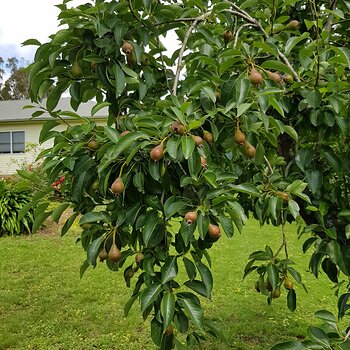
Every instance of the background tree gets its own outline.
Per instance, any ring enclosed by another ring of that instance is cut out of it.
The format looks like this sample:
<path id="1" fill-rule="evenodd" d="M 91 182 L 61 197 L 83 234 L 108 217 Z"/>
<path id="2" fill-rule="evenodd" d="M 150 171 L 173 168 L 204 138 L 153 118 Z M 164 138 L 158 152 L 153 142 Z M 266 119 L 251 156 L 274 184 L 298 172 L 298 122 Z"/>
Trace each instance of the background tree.
<path id="1" fill-rule="evenodd" d="M 125 308 L 126 315 L 135 301 L 139 300 L 143 318 L 151 317 L 151 336 L 161 349 L 182 348 L 205 339 L 205 334 L 220 335 L 215 326 L 204 318 L 200 297 L 210 298 L 213 286 L 209 249 L 224 232 L 230 238 L 236 230 L 241 231 L 250 212 L 261 222 L 281 227 L 281 247 L 275 252 L 268 246 L 250 255 L 244 274 L 257 273 L 256 288 L 271 302 L 283 293 L 291 310 L 296 308 L 295 284 L 302 284 L 300 274 L 293 268 L 284 229 L 285 223 L 297 220 L 301 223 L 300 234 L 305 237 L 304 251 L 314 249 L 309 268 L 316 277 L 322 269 L 334 283 L 339 297 L 338 308 L 340 318 L 348 314 L 350 263 L 349 154 L 349 83 L 350 52 L 347 46 L 349 30 L 349 4 L 345 1 L 221 1 L 187 0 L 180 4 L 175 1 L 97 1 L 70 9 L 65 1 L 59 6 L 61 23 L 68 25 L 51 36 L 51 42 L 43 44 L 32 38 L 25 43 L 39 46 L 29 72 L 32 100 L 38 104 L 48 92 L 47 103 L 32 115 L 39 116 L 46 110 L 55 118 L 44 125 L 40 140 L 54 139 L 54 146 L 43 153 L 45 167 L 51 182 L 64 175 L 66 179 L 60 189 L 66 201 L 53 211 L 44 212 L 50 203 L 43 203 L 36 212 L 38 224 L 50 214 L 57 220 L 66 207 L 72 206 L 75 212 L 63 227 L 63 235 L 81 213 L 82 245 L 87 252 L 87 259 L 82 266 L 82 275 L 89 265 L 96 266 L 98 257 L 112 270 L 123 270 L 127 285 L 134 279 L 132 296 Z M 75 111 L 80 103 L 96 98 L 92 114 L 106 106 L 110 107 L 108 125 L 98 128 L 93 121 L 68 112 L 55 109 L 61 96 L 68 88 Z M 308 346 L 329 349 L 333 346 L 344 349 L 349 346 L 349 333 L 330 338 L 323 330 L 315 327 L 309 329 L 310 340 L 304 343 L 290 342 L 277 348 L 304 349 Z M 52 130 L 67 113 L 81 121 L 81 125 L 68 127 L 62 134 Z M 161 41 L 171 31 L 178 37 L 178 48 L 169 58 Z M 186 270 L 186 281 L 178 280 L 179 264 Z"/>
<path id="2" fill-rule="evenodd" d="M 14 100 L 29 99 L 29 88 L 28 75 L 24 65 L 28 65 L 28 62 L 24 62 L 24 60 L 19 61 L 16 57 L 8 58 L 6 64 L 0 56 L 0 98 L 3 100 Z M 7 69 L 10 73 L 9 78 L 3 83 L 3 79 Z M 6 68 L 1 68 L 5 65 Z"/>

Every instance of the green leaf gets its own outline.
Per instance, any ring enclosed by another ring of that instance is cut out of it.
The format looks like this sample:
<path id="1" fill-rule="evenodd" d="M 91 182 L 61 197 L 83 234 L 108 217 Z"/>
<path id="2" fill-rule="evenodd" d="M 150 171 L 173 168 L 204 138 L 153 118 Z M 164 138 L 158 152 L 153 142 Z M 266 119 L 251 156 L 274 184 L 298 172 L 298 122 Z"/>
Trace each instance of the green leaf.
<path id="1" fill-rule="evenodd" d="M 161 269 L 161 280 L 162 284 L 168 282 L 176 277 L 178 273 L 177 256 L 169 256 L 165 262 Z"/>
<path id="2" fill-rule="evenodd" d="M 100 251 L 100 248 L 105 239 L 105 238 L 104 234 L 96 239 L 88 246 L 87 253 L 87 260 L 89 263 L 91 265 L 95 267 L 96 265 L 96 260 L 98 255 Z"/>
<path id="3" fill-rule="evenodd" d="M 199 272 L 201 276 L 201 279 L 205 287 L 206 291 L 206 297 L 209 298 L 210 298 L 213 286 L 213 280 L 212 275 L 210 270 L 207 266 L 200 262 L 196 262 L 196 265 Z"/>
<path id="4" fill-rule="evenodd" d="M 198 329 L 202 330 L 204 325 L 203 326 L 204 317 L 202 308 L 193 300 L 191 299 L 186 298 L 178 300 L 178 302 L 183 309 L 185 310 L 187 315 Z"/>
<path id="5" fill-rule="evenodd" d="M 312 108 L 317 108 L 321 105 L 322 97 L 319 91 L 320 90 L 312 90 L 314 91 L 310 91 L 306 96 L 306 98 L 309 104 Z"/>
<path id="6" fill-rule="evenodd" d="M 184 285 L 200 295 L 205 297 L 208 298 L 207 289 L 205 285 L 202 281 L 196 280 L 189 280 L 184 283 Z"/>
<path id="7" fill-rule="evenodd" d="M 155 283 L 150 285 L 145 289 L 143 291 L 141 294 L 140 298 L 141 308 L 141 312 L 144 313 L 156 300 L 163 287 L 160 283 Z"/>
<path id="8" fill-rule="evenodd" d="M 66 221 L 61 230 L 61 236 L 64 236 L 72 225 L 79 214 L 79 212 L 74 213 L 67 221 Z"/>
<path id="9" fill-rule="evenodd" d="M 225 209 L 230 216 L 240 233 L 242 233 L 243 227 L 247 220 L 243 207 L 237 202 L 230 201 L 228 202 L 229 206 Z"/>
<path id="10" fill-rule="evenodd" d="M 91 110 L 91 116 L 93 116 L 100 110 L 106 107 L 111 105 L 111 103 L 109 102 L 100 102 L 102 103 L 97 103 Z M 107 117 L 108 115 L 108 111 L 106 115 Z"/>
<path id="11" fill-rule="evenodd" d="M 107 213 L 101 212 L 89 212 L 84 215 L 81 218 L 79 222 L 80 225 L 87 223 L 91 223 L 101 221 L 106 223 L 110 223 L 111 221 L 111 219 Z"/>
<path id="12" fill-rule="evenodd" d="M 315 194 L 321 189 L 323 182 L 323 176 L 322 172 L 316 169 L 312 169 L 314 170 L 310 170 L 306 171 L 306 178 L 310 189 L 313 194 Z"/>
<path id="13" fill-rule="evenodd" d="M 185 257 L 184 256 L 183 260 L 187 274 L 190 280 L 191 280 L 195 279 L 196 275 L 196 269 L 195 265 L 192 261 Z"/>
<path id="14" fill-rule="evenodd" d="M 209 220 L 208 216 L 204 213 L 200 211 L 198 213 L 197 223 L 198 223 L 197 227 L 199 232 L 199 235 L 203 241 L 207 233 L 209 224 Z"/>
<path id="15" fill-rule="evenodd" d="M 48 212 L 43 212 L 37 215 L 36 213 L 35 218 L 32 228 L 32 233 L 35 233 L 42 225 L 46 219 L 50 216 L 52 212 L 50 211 Z"/>
<path id="16" fill-rule="evenodd" d="M 252 103 L 244 103 L 237 105 L 237 114 L 236 116 L 237 118 L 244 114 L 252 105 Z"/>
<path id="17" fill-rule="evenodd" d="M 235 185 L 230 185 L 230 188 L 236 191 L 248 194 L 249 195 L 255 197 L 260 197 L 260 193 L 255 186 L 249 183 L 241 183 L 243 184 Z"/>
<path id="18" fill-rule="evenodd" d="M 294 37 L 289 38 L 286 43 L 285 46 L 285 52 L 288 56 L 289 55 L 292 49 L 300 42 L 304 40 L 310 36 L 309 32 L 304 32 L 302 35 Z"/>
<path id="19" fill-rule="evenodd" d="M 271 263 L 270 262 L 267 266 L 267 270 L 266 268 L 268 278 L 274 290 L 275 289 L 276 289 L 279 283 L 279 272 L 277 266 Z"/>
<path id="20" fill-rule="evenodd" d="M 81 264 L 80 271 L 80 278 L 82 278 L 84 274 L 90 265 L 87 259 L 86 259 L 82 265 Z"/>
<path id="21" fill-rule="evenodd" d="M 290 74 L 294 74 L 292 72 L 287 65 L 279 61 L 271 60 L 265 60 L 261 65 L 262 68 L 275 70 L 281 72 Z"/>
<path id="22" fill-rule="evenodd" d="M 295 311 L 296 307 L 296 294 L 293 288 L 288 291 L 287 298 L 287 305 L 289 309 L 293 312 Z"/>
<path id="23" fill-rule="evenodd" d="M 132 296 L 131 297 L 127 302 L 124 307 L 124 316 L 127 317 L 128 317 L 129 312 L 132 306 L 137 299 L 139 295 L 139 293 L 136 294 Z"/>
<path id="24" fill-rule="evenodd" d="M 331 322 L 337 323 L 336 322 L 338 321 L 334 314 L 332 312 L 325 310 L 319 310 L 315 312 L 315 317 L 316 317 L 324 321 Z"/>
<path id="25" fill-rule="evenodd" d="M 189 136 L 182 136 L 182 148 L 185 159 L 189 159 L 193 153 L 195 148 L 195 143 L 193 139 Z"/>
<path id="26" fill-rule="evenodd" d="M 248 79 L 242 78 L 238 78 L 236 81 L 235 85 L 236 97 L 236 102 L 237 106 L 242 106 L 242 104 L 245 100 L 248 94 L 250 86 L 250 82 Z M 248 109 L 250 107 L 249 105 Z"/>
<path id="27" fill-rule="evenodd" d="M 53 211 L 51 215 L 52 220 L 58 223 L 59 220 L 63 212 L 68 208 L 70 204 L 68 203 L 63 203 L 59 205 L 53 210 Z"/>
<path id="28" fill-rule="evenodd" d="M 289 199 L 288 202 L 288 207 L 290 212 L 294 218 L 295 220 L 299 215 L 299 211 L 300 209 L 298 203 L 291 199 Z"/>
<path id="29" fill-rule="evenodd" d="M 191 177 L 197 178 L 197 176 L 200 172 L 202 168 L 201 163 L 200 156 L 197 150 L 194 150 L 190 157 L 188 159 L 188 164 L 189 170 Z"/>
<path id="30" fill-rule="evenodd" d="M 327 335 L 323 330 L 319 328 L 314 326 L 310 326 L 307 331 L 308 334 L 311 340 L 312 340 L 331 350 L 332 348 L 330 342 L 330 341 Z"/>
<path id="31" fill-rule="evenodd" d="M 160 218 L 159 220 L 158 212 L 156 211 L 152 211 L 151 215 L 148 218 L 148 219 L 144 225 L 143 229 L 142 230 L 142 236 L 146 247 L 148 247 L 149 246 L 153 235 L 157 233 L 156 228 L 157 224 L 158 225 Z"/>
<path id="32" fill-rule="evenodd" d="M 165 292 L 162 298 L 160 309 L 163 320 L 163 333 L 165 332 L 172 322 L 174 317 L 175 307 L 175 298 L 174 294 L 170 292 Z"/>
<path id="33" fill-rule="evenodd" d="M 289 341 L 287 342 L 281 343 L 276 345 L 271 348 L 271 350 L 305 350 L 307 349 L 302 343 L 294 341 Z"/>
<path id="34" fill-rule="evenodd" d="M 232 218 L 228 218 L 224 216 L 219 216 L 219 221 L 224 230 L 224 231 L 228 238 L 232 238 L 234 234 L 234 229 L 233 225 Z"/>

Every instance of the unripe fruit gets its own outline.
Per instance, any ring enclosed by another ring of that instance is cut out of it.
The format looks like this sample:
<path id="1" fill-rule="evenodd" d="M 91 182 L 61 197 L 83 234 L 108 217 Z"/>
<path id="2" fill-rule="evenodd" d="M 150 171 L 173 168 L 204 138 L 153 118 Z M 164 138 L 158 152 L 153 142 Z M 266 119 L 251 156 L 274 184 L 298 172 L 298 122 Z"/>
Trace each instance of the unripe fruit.
<path id="1" fill-rule="evenodd" d="M 141 64 L 145 66 L 149 66 L 150 65 L 150 61 L 149 57 L 148 57 L 144 55 L 143 55 L 141 59 Z"/>
<path id="2" fill-rule="evenodd" d="M 92 183 L 91 188 L 94 190 L 98 190 L 99 188 L 99 180 L 97 179 Z"/>
<path id="3" fill-rule="evenodd" d="M 299 21 L 295 20 L 290 21 L 287 25 L 286 28 L 292 30 L 296 30 L 298 29 L 300 24 Z"/>
<path id="4" fill-rule="evenodd" d="M 285 74 L 283 78 L 283 79 L 285 83 L 292 84 L 294 80 L 293 76 L 289 74 Z"/>
<path id="5" fill-rule="evenodd" d="M 99 254 L 100 263 L 101 262 L 102 262 L 107 259 L 108 255 L 108 254 L 105 248 L 103 248 Z"/>
<path id="6" fill-rule="evenodd" d="M 90 223 L 85 223 L 80 225 L 83 230 L 87 230 L 93 225 Z"/>
<path id="7" fill-rule="evenodd" d="M 127 62 L 129 67 L 133 67 L 135 64 L 136 66 L 137 60 L 135 52 L 131 52 L 131 53 L 127 55 Z"/>
<path id="8" fill-rule="evenodd" d="M 265 286 L 266 290 L 271 291 L 273 290 L 271 289 L 273 289 L 271 284 L 269 280 L 267 278 L 266 284 L 265 282 Z"/>
<path id="9" fill-rule="evenodd" d="M 150 158 L 155 162 L 160 160 L 164 155 L 164 151 L 163 144 L 159 144 L 159 145 L 153 148 L 150 153 Z"/>
<path id="10" fill-rule="evenodd" d="M 221 92 L 220 91 L 216 91 L 215 94 L 216 99 L 218 102 L 221 98 Z"/>
<path id="11" fill-rule="evenodd" d="M 259 85 L 262 84 L 263 80 L 263 78 L 261 74 L 259 73 L 255 67 L 254 66 L 251 70 L 250 79 L 251 83 L 255 85 Z"/>
<path id="12" fill-rule="evenodd" d="M 228 43 L 232 38 L 232 32 L 228 30 L 226 30 L 223 34 L 223 36 L 225 44 L 229 44 Z"/>
<path id="13" fill-rule="evenodd" d="M 292 281 L 288 278 L 285 278 L 284 283 L 284 287 L 289 290 L 292 289 L 293 289 L 293 285 Z"/>
<path id="14" fill-rule="evenodd" d="M 128 134 L 129 133 L 131 132 L 129 130 L 125 130 L 119 135 L 122 137 Z"/>
<path id="15" fill-rule="evenodd" d="M 172 125 L 171 128 L 173 132 L 177 134 L 184 135 L 186 132 L 184 125 L 180 122 L 179 121 L 175 121 Z"/>
<path id="16" fill-rule="evenodd" d="M 274 290 L 273 290 L 271 294 L 272 298 L 279 298 L 281 294 L 280 288 L 278 287 Z"/>
<path id="17" fill-rule="evenodd" d="M 282 82 L 282 78 L 280 74 L 279 73 L 267 71 L 267 74 L 269 78 L 270 79 L 276 82 L 276 84 L 280 84 Z"/>
<path id="18" fill-rule="evenodd" d="M 202 147 L 203 145 L 203 140 L 200 136 L 194 135 L 191 136 L 195 143 L 197 147 Z"/>
<path id="19" fill-rule="evenodd" d="M 98 141 L 94 139 L 90 140 L 87 144 L 87 147 L 91 150 L 95 150 L 99 149 L 100 145 Z"/>
<path id="20" fill-rule="evenodd" d="M 138 265 L 139 264 L 144 260 L 144 255 L 140 252 L 136 254 L 135 257 L 135 261 Z"/>
<path id="21" fill-rule="evenodd" d="M 242 145 L 244 144 L 246 140 L 246 136 L 245 135 L 240 129 L 238 125 L 237 126 L 234 136 L 234 140 L 237 144 Z"/>
<path id="22" fill-rule="evenodd" d="M 256 152 L 256 151 L 255 147 L 250 144 L 251 143 L 246 142 L 243 148 L 243 152 L 245 156 L 249 158 L 253 158 L 255 156 Z"/>
<path id="23" fill-rule="evenodd" d="M 125 187 L 123 182 L 121 178 L 119 177 L 112 183 L 111 187 L 111 191 L 115 194 L 118 195 L 122 193 L 124 191 Z"/>
<path id="24" fill-rule="evenodd" d="M 197 214 L 198 213 L 190 211 L 192 212 L 187 212 L 185 216 L 185 220 L 187 224 L 191 224 L 195 222 L 197 218 Z"/>
<path id="25" fill-rule="evenodd" d="M 200 158 L 202 168 L 206 168 L 207 167 L 207 163 L 206 158 L 205 159 L 202 155 Z"/>
<path id="26" fill-rule="evenodd" d="M 126 55 L 130 55 L 134 50 L 134 49 L 133 45 L 128 42 L 125 41 L 122 46 L 122 50 Z"/>
<path id="27" fill-rule="evenodd" d="M 127 270 L 125 273 L 125 278 L 130 279 L 134 276 L 135 272 L 134 269 L 130 268 L 132 269 Z"/>
<path id="28" fill-rule="evenodd" d="M 286 192 L 276 191 L 276 195 L 281 198 L 285 201 L 288 201 L 289 199 L 289 194 Z"/>
<path id="29" fill-rule="evenodd" d="M 70 73 L 71 71 L 72 76 L 79 78 L 80 77 L 83 75 L 83 71 L 82 69 L 77 61 L 76 60 L 73 64 Z"/>
<path id="30" fill-rule="evenodd" d="M 166 330 L 164 334 L 166 337 L 167 337 L 173 334 L 173 327 L 171 324 Z"/>
<path id="31" fill-rule="evenodd" d="M 113 262 L 118 262 L 121 258 L 122 255 L 120 250 L 118 248 L 115 243 L 113 243 L 110 249 L 108 254 L 108 258 Z"/>
<path id="32" fill-rule="evenodd" d="M 213 224 L 209 224 L 208 228 L 209 236 L 213 238 L 219 238 L 220 236 L 220 230 L 219 226 Z"/>
<path id="33" fill-rule="evenodd" d="M 211 144 L 215 141 L 214 140 L 213 134 L 208 131 L 205 130 L 203 133 L 203 139 L 210 144 Z"/>

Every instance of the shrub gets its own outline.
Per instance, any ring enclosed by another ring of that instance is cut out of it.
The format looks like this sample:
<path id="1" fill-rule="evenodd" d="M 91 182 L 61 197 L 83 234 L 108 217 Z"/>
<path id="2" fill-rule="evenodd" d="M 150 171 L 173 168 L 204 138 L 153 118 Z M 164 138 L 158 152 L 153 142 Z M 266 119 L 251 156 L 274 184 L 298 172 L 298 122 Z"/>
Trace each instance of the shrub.
<path id="1" fill-rule="evenodd" d="M 29 190 L 20 183 L 14 183 L 9 180 L 2 179 L 0 182 L 0 236 L 9 235 L 9 236 L 18 235 L 26 233 L 31 233 L 34 220 L 33 217 L 33 209 L 29 210 L 20 220 L 18 219 L 20 210 L 28 203 L 31 201 L 32 197 Z"/>

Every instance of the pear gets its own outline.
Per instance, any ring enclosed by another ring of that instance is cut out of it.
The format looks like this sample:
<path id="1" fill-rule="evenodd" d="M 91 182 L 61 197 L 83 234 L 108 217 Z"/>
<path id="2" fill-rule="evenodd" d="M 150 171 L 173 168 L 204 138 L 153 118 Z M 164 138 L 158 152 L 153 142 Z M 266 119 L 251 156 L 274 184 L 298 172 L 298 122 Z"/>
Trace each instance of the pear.
<path id="1" fill-rule="evenodd" d="M 81 77 L 83 75 L 83 71 L 78 62 L 79 61 L 75 61 L 72 66 L 71 71 L 70 71 L 72 75 L 73 76 L 77 78 Z"/>
<path id="2" fill-rule="evenodd" d="M 298 30 L 300 24 L 299 21 L 295 20 L 290 21 L 287 25 L 286 28 L 294 31 L 297 30 Z"/>
<path id="3" fill-rule="evenodd" d="M 220 230 L 219 226 L 213 224 L 209 224 L 208 229 L 209 236 L 213 238 L 219 238 L 220 236 Z"/>
<path id="4" fill-rule="evenodd" d="M 185 218 L 184 218 L 187 224 L 189 224 L 189 225 L 195 222 L 197 218 L 197 213 L 192 211 L 185 213 Z"/>
<path id="5" fill-rule="evenodd" d="M 229 42 L 232 38 L 232 32 L 228 30 L 226 30 L 223 34 L 223 36 L 225 44 L 228 44 Z"/>
<path id="6" fill-rule="evenodd" d="M 125 41 L 122 46 L 122 50 L 126 55 L 130 55 L 134 50 L 134 49 L 133 45 L 128 42 Z"/>
<path id="7" fill-rule="evenodd" d="M 99 149 L 100 145 L 98 141 L 94 139 L 90 140 L 87 144 L 87 147 L 91 150 L 95 150 Z"/>
<path id="8" fill-rule="evenodd" d="M 280 84 L 282 82 L 282 78 L 280 74 L 276 72 L 267 71 L 267 74 L 269 78 L 270 79 L 276 82 L 276 84 Z"/>
<path id="9" fill-rule="evenodd" d="M 200 136 L 194 135 L 191 136 L 195 143 L 197 147 L 202 147 L 203 145 L 203 140 Z"/>
<path id="10" fill-rule="evenodd" d="M 249 158 L 253 158 L 255 156 L 256 152 L 256 151 L 255 147 L 248 142 L 246 142 L 244 146 L 243 151 L 244 155 L 248 157 Z"/>
<path id="11" fill-rule="evenodd" d="M 114 242 L 113 243 L 109 251 L 108 256 L 108 257 L 111 261 L 116 263 L 116 262 L 120 261 L 121 257 L 121 252 L 118 248 Z"/>
<path id="12" fill-rule="evenodd" d="M 288 84 L 292 84 L 294 80 L 293 76 L 289 74 L 285 74 L 283 78 L 284 82 Z"/>
<path id="13" fill-rule="evenodd" d="M 205 168 L 207 167 L 207 163 L 206 158 L 205 159 L 202 155 L 200 158 L 202 168 L 206 169 Z"/>
<path id="14" fill-rule="evenodd" d="M 107 259 L 108 255 L 107 251 L 106 251 L 105 247 L 104 247 L 99 254 L 99 258 L 101 262 L 102 262 Z"/>
<path id="15" fill-rule="evenodd" d="M 262 84 L 263 80 L 263 78 L 261 74 L 259 73 L 255 67 L 254 66 L 251 70 L 250 79 L 251 83 L 255 85 L 259 85 Z"/>
<path id="16" fill-rule="evenodd" d="M 242 145 L 244 144 L 246 140 L 246 136 L 245 135 L 240 129 L 238 125 L 237 126 L 234 136 L 234 140 L 238 145 Z"/>
<path id="17" fill-rule="evenodd" d="M 180 122 L 179 121 L 175 121 L 172 125 L 171 127 L 173 132 L 177 134 L 184 135 L 186 132 L 185 126 Z"/>
<path id="18" fill-rule="evenodd" d="M 119 177 L 112 183 L 111 187 L 111 191 L 115 194 L 118 195 L 122 193 L 124 191 L 125 187 L 125 186 L 121 178 Z"/>
<path id="19" fill-rule="evenodd" d="M 162 143 L 152 149 L 150 153 L 150 156 L 153 161 L 159 161 L 164 155 L 164 148 Z"/>
<path id="20" fill-rule="evenodd" d="M 215 141 L 214 140 L 213 134 L 208 131 L 204 130 L 203 135 L 203 139 L 210 144 L 211 144 Z"/>

